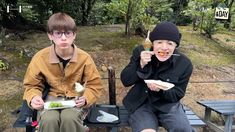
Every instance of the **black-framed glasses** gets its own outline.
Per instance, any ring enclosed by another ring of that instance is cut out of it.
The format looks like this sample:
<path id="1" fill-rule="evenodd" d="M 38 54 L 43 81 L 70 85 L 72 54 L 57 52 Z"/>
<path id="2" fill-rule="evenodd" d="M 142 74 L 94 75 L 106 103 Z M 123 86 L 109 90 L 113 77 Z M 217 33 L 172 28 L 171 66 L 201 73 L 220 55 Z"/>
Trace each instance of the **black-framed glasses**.
<path id="1" fill-rule="evenodd" d="M 72 37 L 74 34 L 74 32 L 72 31 L 67 31 L 63 32 L 59 31 L 54 31 L 53 30 L 52 35 L 57 38 L 61 38 L 63 34 L 68 38 Z"/>

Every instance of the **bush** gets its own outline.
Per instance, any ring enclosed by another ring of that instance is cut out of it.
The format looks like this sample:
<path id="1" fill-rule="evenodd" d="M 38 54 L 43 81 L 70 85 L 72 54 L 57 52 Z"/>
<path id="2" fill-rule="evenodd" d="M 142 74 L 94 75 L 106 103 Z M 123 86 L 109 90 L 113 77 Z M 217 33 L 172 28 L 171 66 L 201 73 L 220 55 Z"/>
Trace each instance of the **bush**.
<path id="1" fill-rule="evenodd" d="M 204 19 L 202 25 L 202 29 L 209 38 L 211 38 L 212 35 L 216 33 L 217 29 L 216 30 L 217 26 L 217 22 L 214 18 L 214 10 L 212 9 L 206 9 L 208 10 L 204 13 L 204 17 L 203 17 Z"/>
<path id="2" fill-rule="evenodd" d="M 8 65 L 6 64 L 1 60 L 0 61 L 0 71 L 3 71 L 8 69 Z"/>

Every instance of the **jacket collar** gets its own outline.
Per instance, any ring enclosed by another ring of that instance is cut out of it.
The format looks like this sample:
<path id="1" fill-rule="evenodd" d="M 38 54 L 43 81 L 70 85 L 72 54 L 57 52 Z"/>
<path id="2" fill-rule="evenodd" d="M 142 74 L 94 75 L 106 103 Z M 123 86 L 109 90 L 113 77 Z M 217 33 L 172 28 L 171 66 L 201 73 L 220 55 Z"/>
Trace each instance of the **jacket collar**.
<path id="1" fill-rule="evenodd" d="M 177 54 L 180 56 L 171 56 L 171 60 L 174 67 L 176 64 L 177 59 L 181 56 L 180 55 L 181 55 L 177 49 L 175 49 L 173 53 L 173 54 Z"/>
<path id="2" fill-rule="evenodd" d="M 49 47 L 50 48 L 49 55 L 49 62 L 52 63 L 60 63 L 60 61 L 55 52 L 54 44 Z M 77 46 L 74 44 L 72 45 L 74 49 L 73 51 L 73 55 L 71 59 L 70 58 L 70 62 L 77 62 L 77 57 L 78 53 L 77 55 L 78 51 Z"/>

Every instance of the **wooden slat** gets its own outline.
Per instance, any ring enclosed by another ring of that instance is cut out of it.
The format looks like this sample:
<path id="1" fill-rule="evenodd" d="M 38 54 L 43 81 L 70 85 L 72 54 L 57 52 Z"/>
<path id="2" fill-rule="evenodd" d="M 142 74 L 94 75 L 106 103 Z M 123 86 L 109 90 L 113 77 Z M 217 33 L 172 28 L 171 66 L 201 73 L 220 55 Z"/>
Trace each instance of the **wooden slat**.
<path id="1" fill-rule="evenodd" d="M 227 106 L 235 107 L 235 103 L 229 103 L 231 104 L 227 103 L 222 103 L 220 104 L 204 104 L 204 106 L 209 107 L 229 107 Z"/>
<path id="2" fill-rule="evenodd" d="M 194 115 L 195 113 L 191 111 L 185 111 L 186 115 Z"/>
<path id="3" fill-rule="evenodd" d="M 129 115 L 128 111 L 123 107 L 125 106 L 119 106 L 119 110 L 120 124 L 104 124 L 106 123 L 100 124 L 95 124 L 89 123 L 86 125 L 91 126 L 102 127 L 100 126 L 107 127 L 122 126 L 129 126 L 128 119 L 129 119 Z M 205 124 L 193 111 L 189 110 L 189 107 L 186 112 L 187 117 L 190 123 L 190 125 L 195 126 L 204 126 Z"/>
<path id="4" fill-rule="evenodd" d="M 234 106 L 235 104 L 235 100 L 226 100 L 228 101 L 223 100 L 219 100 L 217 101 L 198 101 L 197 103 L 201 104 L 201 105 L 206 107 L 221 106 L 229 106 L 227 105 Z"/>
<path id="5" fill-rule="evenodd" d="M 216 110 L 217 112 L 223 115 L 230 115 L 235 113 L 235 109 L 231 109 L 233 110 Z"/>
<path id="6" fill-rule="evenodd" d="M 230 109 L 235 109 L 235 105 L 233 106 L 229 105 L 231 106 L 227 105 L 229 106 L 213 106 L 210 108 L 217 109 L 225 109 L 223 110 Z"/>
<path id="7" fill-rule="evenodd" d="M 205 124 L 196 114 L 187 107 L 185 107 L 186 111 L 187 118 L 188 118 L 191 125 L 194 126 L 204 126 Z M 120 118 L 121 122 L 122 123 L 118 125 L 121 126 L 125 126 L 129 125 L 128 122 L 129 117 L 129 113 L 127 111 L 124 107 L 125 106 L 119 106 Z"/>
<path id="8" fill-rule="evenodd" d="M 199 119 L 197 120 L 201 119 L 196 115 L 195 114 L 193 115 L 187 115 L 187 118 L 190 120 L 194 120 Z"/>
<path id="9" fill-rule="evenodd" d="M 185 111 L 191 111 L 189 110 L 191 109 L 186 106 L 183 107 Z"/>
<path id="10" fill-rule="evenodd" d="M 197 101 L 203 104 L 210 103 L 211 104 L 215 104 L 220 103 L 218 104 L 223 103 L 235 103 L 235 100 L 206 100 L 202 101 Z"/>
<path id="11" fill-rule="evenodd" d="M 201 120 L 189 120 L 191 126 L 204 126 L 206 124 Z"/>

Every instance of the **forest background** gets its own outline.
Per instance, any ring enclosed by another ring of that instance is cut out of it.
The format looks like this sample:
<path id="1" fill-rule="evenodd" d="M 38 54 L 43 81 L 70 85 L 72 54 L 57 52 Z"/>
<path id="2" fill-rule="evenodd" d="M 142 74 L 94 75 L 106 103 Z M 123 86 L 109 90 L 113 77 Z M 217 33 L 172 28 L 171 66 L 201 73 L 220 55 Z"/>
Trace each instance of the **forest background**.
<path id="1" fill-rule="evenodd" d="M 17 116 L 11 113 L 21 106 L 23 90 L 22 81 L 27 67 L 30 60 L 35 53 L 41 49 L 51 44 L 46 35 L 46 22 L 50 15 L 56 12 L 65 12 L 72 16 L 76 21 L 78 28 L 76 43 L 79 47 L 87 51 L 93 57 L 102 77 L 107 79 L 107 67 L 111 66 L 115 67 L 117 80 L 117 100 L 120 105 L 122 100 L 130 88 L 124 88 L 119 79 L 120 72 L 127 64 L 132 51 L 135 46 L 141 44 L 145 38 L 148 30 L 152 30 L 155 25 L 162 21 L 170 21 L 176 24 L 183 35 L 181 44 L 179 50 L 185 54 L 192 60 L 194 67 L 194 71 L 187 90 L 187 93 L 182 102 L 201 117 L 203 117 L 204 109 L 196 104 L 196 100 L 209 99 L 235 99 L 235 7 L 234 0 L 1 0 L 0 3 L 0 118 L 0 131 L 18 131 L 11 127 Z M 228 19 L 224 20 L 215 19 L 215 11 L 216 7 L 229 8 L 229 15 Z M 103 79 L 104 90 L 103 95 L 108 95 L 107 80 Z M 225 120 L 214 114 L 214 121 L 223 124 Z M 108 103 L 107 96 L 103 96 L 99 99 L 99 103 Z M 129 129 L 125 129 L 121 131 L 129 131 Z"/>

